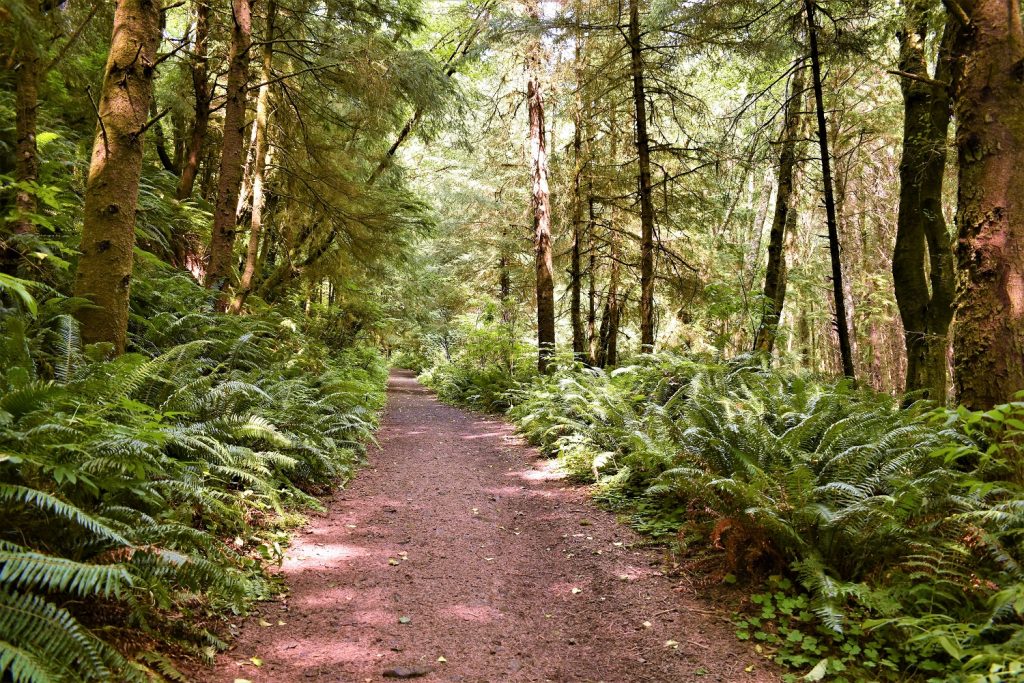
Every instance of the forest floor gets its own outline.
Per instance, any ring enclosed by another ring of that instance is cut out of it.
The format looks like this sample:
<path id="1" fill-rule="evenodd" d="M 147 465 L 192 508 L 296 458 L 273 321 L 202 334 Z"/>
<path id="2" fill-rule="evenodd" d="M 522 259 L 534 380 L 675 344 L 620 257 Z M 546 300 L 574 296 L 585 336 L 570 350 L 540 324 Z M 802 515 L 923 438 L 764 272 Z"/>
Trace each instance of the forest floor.
<path id="1" fill-rule="evenodd" d="M 290 683 L 294 681 L 364 682 L 410 677 L 425 681 L 604 681 L 608 683 L 705 681 L 778 681 L 772 667 L 734 636 L 728 609 L 663 575 L 664 553 L 643 545 L 642 538 L 590 503 L 585 489 L 568 484 L 504 422 L 441 404 L 408 373 L 394 372 L 390 380 L 390 399 L 376 448 L 371 448 L 368 465 L 346 489 L 327 500 L 328 512 L 295 538 L 281 569 L 289 592 L 242 623 L 232 649 L 219 657 L 216 668 L 197 673 L 198 680 Z"/>

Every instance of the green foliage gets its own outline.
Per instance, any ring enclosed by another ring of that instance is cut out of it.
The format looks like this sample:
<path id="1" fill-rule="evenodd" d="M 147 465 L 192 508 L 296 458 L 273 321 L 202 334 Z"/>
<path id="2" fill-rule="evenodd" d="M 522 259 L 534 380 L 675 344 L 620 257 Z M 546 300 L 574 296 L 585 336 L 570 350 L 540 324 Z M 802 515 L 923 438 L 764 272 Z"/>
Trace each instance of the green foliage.
<path id="1" fill-rule="evenodd" d="M 204 626 L 226 611 L 240 613 L 272 589 L 262 573 L 262 562 L 280 560 L 285 537 L 277 527 L 282 512 L 318 504 L 312 495 L 352 473 L 383 404 L 385 367 L 377 353 L 361 346 L 331 350 L 295 321 L 278 314 L 234 318 L 209 312 L 207 293 L 184 277 L 144 265 L 133 307 L 132 338 L 136 352 L 112 361 L 92 360 L 97 350 L 82 347 L 75 322 L 67 313 L 80 303 L 58 298 L 43 302 L 32 319 L 9 308 L 0 321 L 0 487 L 0 515 L 6 521 L 0 539 L 0 673 L 15 681 L 148 680 L 151 673 L 172 680 L 176 675 L 168 662 L 133 646 L 122 652 L 119 644 L 128 630 L 210 656 L 221 641 Z"/>
<path id="2" fill-rule="evenodd" d="M 843 683 L 866 680 L 902 680 L 911 671 L 937 673 L 945 668 L 941 662 L 923 657 L 917 650 L 905 648 L 897 633 L 890 629 L 868 629 L 863 625 L 864 609 L 848 608 L 848 615 L 852 623 L 842 631 L 836 631 L 821 623 L 806 593 L 787 578 L 774 574 L 767 579 L 766 592 L 750 595 L 748 608 L 735 618 L 736 635 L 741 640 L 754 642 L 759 650 L 786 668 L 811 670 L 804 676 L 785 674 L 783 680 L 792 683 L 799 680 L 826 680 Z"/>

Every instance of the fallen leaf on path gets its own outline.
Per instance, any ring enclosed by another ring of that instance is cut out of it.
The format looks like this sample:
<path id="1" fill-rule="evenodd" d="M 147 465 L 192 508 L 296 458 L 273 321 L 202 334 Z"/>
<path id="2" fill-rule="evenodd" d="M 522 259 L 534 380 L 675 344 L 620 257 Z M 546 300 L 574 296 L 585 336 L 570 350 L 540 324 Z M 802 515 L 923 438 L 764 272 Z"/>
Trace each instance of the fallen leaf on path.
<path id="1" fill-rule="evenodd" d="M 438 663 L 447 663 L 448 660 L 443 656 L 439 656 L 437 660 Z"/>
<path id="2" fill-rule="evenodd" d="M 234 679 L 234 683 L 250 683 L 252 682 L 247 679 L 237 678 L 239 679 Z"/>
<path id="3" fill-rule="evenodd" d="M 652 628 L 652 623 L 649 621 L 644 621 L 642 624 L 643 627 L 647 629 Z"/>
<path id="4" fill-rule="evenodd" d="M 394 558 L 389 558 L 388 563 L 388 564 L 392 566 L 396 566 L 400 564 L 400 561 Z"/>
<path id="5" fill-rule="evenodd" d="M 285 626 L 286 624 L 287 623 L 281 620 L 278 620 L 277 625 L 280 626 Z"/>
<path id="6" fill-rule="evenodd" d="M 263 664 L 263 660 L 261 658 L 257 657 L 253 656 L 255 657 L 250 658 L 250 662 L 255 666 L 260 668 Z"/>
<path id="7" fill-rule="evenodd" d="M 578 588 L 579 587 L 575 587 L 571 589 L 572 594 L 577 594 L 582 593 L 582 589 Z"/>
<path id="8" fill-rule="evenodd" d="M 258 623 L 262 627 L 270 627 L 273 625 L 272 624 L 264 619 L 261 618 Z"/>
<path id="9" fill-rule="evenodd" d="M 397 621 L 401 624 L 407 624 L 411 623 L 411 618 L 407 616 L 401 616 Z"/>
<path id="10" fill-rule="evenodd" d="M 667 647 L 671 647 L 675 649 L 678 649 L 679 644 L 677 641 L 673 640 L 666 640 L 664 646 Z"/>
<path id="11" fill-rule="evenodd" d="M 828 666 L 829 660 L 826 658 L 818 662 L 818 664 L 809 672 L 803 677 L 803 680 L 815 682 L 820 681 L 824 678 L 828 670 Z"/>

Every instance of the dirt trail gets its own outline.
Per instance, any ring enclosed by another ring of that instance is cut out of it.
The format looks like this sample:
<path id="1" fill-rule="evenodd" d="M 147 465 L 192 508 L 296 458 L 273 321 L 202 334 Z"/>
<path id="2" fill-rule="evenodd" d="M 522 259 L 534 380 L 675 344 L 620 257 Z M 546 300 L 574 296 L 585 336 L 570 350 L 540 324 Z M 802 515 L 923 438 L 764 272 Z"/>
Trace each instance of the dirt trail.
<path id="1" fill-rule="evenodd" d="M 385 680 L 385 674 L 422 674 L 421 681 L 604 681 L 608 683 L 703 681 L 773 681 L 778 680 L 748 647 L 738 642 L 717 607 L 674 590 L 674 582 L 659 574 L 662 558 L 657 551 L 632 547 L 638 536 L 589 503 L 583 490 L 562 483 L 535 451 L 524 445 L 508 424 L 442 405 L 407 373 L 391 375 L 390 401 L 379 437 L 380 449 L 371 449 L 369 466 L 345 489 L 328 501 L 330 512 L 297 537 L 282 568 L 291 592 L 286 600 L 267 604 L 244 624 L 232 650 L 221 656 L 206 680 L 290 683 L 296 681 L 364 682 Z"/>

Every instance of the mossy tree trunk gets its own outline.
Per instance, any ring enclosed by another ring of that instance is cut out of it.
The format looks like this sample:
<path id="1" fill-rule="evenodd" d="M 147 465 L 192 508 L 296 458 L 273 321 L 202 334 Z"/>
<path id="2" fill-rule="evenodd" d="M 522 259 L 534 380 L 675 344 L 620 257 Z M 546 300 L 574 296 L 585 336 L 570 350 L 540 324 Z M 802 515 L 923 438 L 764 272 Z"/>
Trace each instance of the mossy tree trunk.
<path id="1" fill-rule="evenodd" d="M 36 137 L 37 132 L 39 83 L 42 68 L 40 50 L 35 43 L 37 35 L 32 32 L 23 30 L 19 34 L 17 49 L 18 62 L 14 70 L 15 90 L 15 114 L 16 142 L 15 179 L 19 184 L 30 185 L 38 181 L 39 167 Z M 35 194 L 21 186 L 15 193 L 15 217 L 12 223 L 12 231 L 17 234 L 26 234 L 36 232 L 32 216 L 37 210 Z M 42 14 L 38 0 L 25 0 L 25 11 L 30 17 L 37 18 Z"/>
<path id="2" fill-rule="evenodd" d="M 112 344 L 115 354 L 123 353 L 126 345 L 130 285 L 132 273 L 137 199 L 143 159 L 143 142 L 152 94 L 157 49 L 161 30 L 161 7 L 153 0 L 119 0 L 115 9 L 111 47 L 105 68 L 103 86 L 98 106 L 99 117 L 85 192 L 83 230 L 74 288 L 75 295 L 86 298 L 94 305 L 80 310 L 77 315 L 82 324 L 82 340 L 87 343 L 106 342 Z"/>
<path id="3" fill-rule="evenodd" d="M 237 229 L 237 206 L 243 171 L 243 155 L 248 85 L 249 57 L 252 31 L 251 0 L 232 0 L 232 15 L 233 23 L 230 46 L 223 137 L 216 201 L 209 253 L 209 262 L 205 278 L 207 287 L 219 289 L 218 308 L 224 311 L 228 302 L 227 295 L 234 278 L 233 268 L 234 246 Z"/>
<path id="4" fill-rule="evenodd" d="M 905 27 L 899 34 L 901 83 L 904 101 L 904 129 L 900 176 L 900 201 L 892 269 L 896 297 L 903 325 L 907 359 L 906 392 L 920 391 L 929 399 L 945 402 L 948 388 L 947 353 L 956 286 L 951 240 L 942 209 L 942 190 L 947 158 L 946 146 L 951 113 L 950 66 L 950 46 L 953 25 L 948 24 L 941 42 L 934 77 L 930 74 L 926 54 L 929 14 L 936 4 L 933 0 L 908 0 L 905 8 L 906 16 Z"/>
<path id="5" fill-rule="evenodd" d="M 194 38 L 191 59 L 191 75 L 195 100 L 194 117 L 187 141 L 176 194 L 177 200 L 184 200 L 192 196 L 203 153 L 210 116 L 210 108 L 212 97 L 212 89 L 209 81 L 208 52 L 210 8 L 206 0 L 194 0 Z"/>

